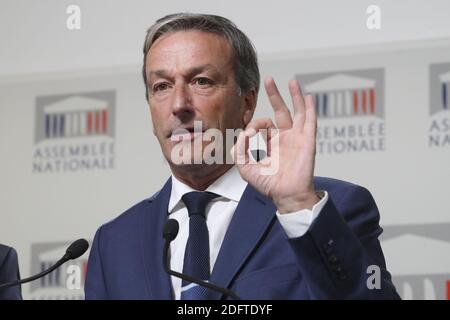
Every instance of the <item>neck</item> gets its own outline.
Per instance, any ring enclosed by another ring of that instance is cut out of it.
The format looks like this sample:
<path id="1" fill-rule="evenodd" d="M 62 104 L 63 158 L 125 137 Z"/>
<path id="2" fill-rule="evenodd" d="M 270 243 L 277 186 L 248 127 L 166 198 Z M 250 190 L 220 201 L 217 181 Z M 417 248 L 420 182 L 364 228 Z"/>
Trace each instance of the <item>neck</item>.
<path id="1" fill-rule="evenodd" d="M 171 170 L 173 175 L 179 180 L 185 184 L 196 190 L 201 191 L 205 190 L 213 183 L 231 168 L 234 165 L 221 164 L 223 165 L 203 165 L 189 166 L 188 168 L 182 167 L 171 166 Z"/>

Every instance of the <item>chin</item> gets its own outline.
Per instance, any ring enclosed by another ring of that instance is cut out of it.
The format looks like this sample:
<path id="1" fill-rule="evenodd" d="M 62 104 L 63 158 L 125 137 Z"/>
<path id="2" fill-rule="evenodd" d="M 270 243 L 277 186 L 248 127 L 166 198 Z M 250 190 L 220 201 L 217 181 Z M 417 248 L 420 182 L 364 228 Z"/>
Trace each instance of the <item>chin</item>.
<path id="1" fill-rule="evenodd" d="M 208 164 L 204 163 L 198 164 L 178 164 L 170 163 L 171 168 L 175 169 L 178 171 L 180 171 L 188 173 L 195 173 L 201 175 L 208 175 L 209 172 L 218 166 L 222 166 L 218 164 Z"/>

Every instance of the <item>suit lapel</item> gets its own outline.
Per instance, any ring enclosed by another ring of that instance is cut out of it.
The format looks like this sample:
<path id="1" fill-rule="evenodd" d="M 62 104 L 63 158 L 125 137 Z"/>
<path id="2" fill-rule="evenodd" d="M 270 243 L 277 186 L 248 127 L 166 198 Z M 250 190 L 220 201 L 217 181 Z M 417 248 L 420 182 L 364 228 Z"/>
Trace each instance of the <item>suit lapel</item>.
<path id="1" fill-rule="evenodd" d="M 141 214 L 140 233 L 142 254 L 146 275 L 147 291 L 149 294 L 150 299 L 162 299 L 166 300 L 173 299 L 171 283 L 169 275 L 164 271 L 162 258 L 163 254 L 164 241 L 162 235 L 162 231 L 167 219 L 167 211 L 171 190 L 171 179 L 169 178 L 165 185 L 157 195 L 153 199 L 147 200 L 150 202 L 147 210 Z"/>
<path id="2" fill-rule="evenodd" d="M 247 259 L 257 247 L 259 242 L 267 229 L 274 221 L 276 208 L 268 198 L 260 194 L 252 187 L 248 185 L 243 194 L 227 231 L 212 272 L 210 282 L 227 288 Z M 140 232 L 142 255 L 145 269 L 147 289 L 150 299 L 173 299 L 172 288 L 170 278 L 163 268 L 162 260 L 164 241 L 162 237 L 162 231 L 167 219 L 167 209 L 171 191 L 171 179 L 168 179 L 165 185 L 149 204 L 148 210 L 141 215 Z M 221 299 L 221 293 L 211 292 L 210 299 Z"/>
<path id="3" fill-rule="evenodd" d="M 228 287 L 247 259 L 256 248 L 259 242 L 267 229 L 274 221 L 276 208 L 270 200 L 257 192 L 254 188 L 248 185 L 243 194 L 234 214 L 226 234 L 213 269 L 210 280 L 213 283 L 223 287 Z M 210 299 L 221 299 L 221 293 L 211 292 Z"/>

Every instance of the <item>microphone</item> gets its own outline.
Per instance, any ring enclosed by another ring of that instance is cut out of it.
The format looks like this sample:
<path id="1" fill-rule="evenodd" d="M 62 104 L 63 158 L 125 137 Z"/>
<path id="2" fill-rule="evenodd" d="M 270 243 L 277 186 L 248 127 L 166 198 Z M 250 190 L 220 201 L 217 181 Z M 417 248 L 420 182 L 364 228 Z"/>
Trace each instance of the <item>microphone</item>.
<path id="1" fill-rule="evenodd" d="M 85 253 L 89 247 L 88 241 L 84 239 L 78 239 L 71 244 L 67 249 L 63 257 L 59 260 L 52 266 L 46 270 L 34 276 L 25 279 L 19 280 L 15 280 L 15 281 L 3 284 L 0 285 L 0 289 L 6 288 L 33 281 L 44 276 L 58 268 L 61 265 L 70 260 L 76 259 Z"/>
<path id="2" fill-rule="evenodd" d="M 178 222 L 174 219 L 169 219 L 166 223 L 163 229 L 163 237 L 165 240 L 163 255 L 163 264 L 165 272 L 169 274 L 182 279 L 189 282 L 195 283 L 201 286 L 221 293 L 224 295 L 229 296 L 236 300 L 242 300 L 234 292 L 226 288 L 220 287 L 216 285 L 188 275 L 174 271 L 169 268 L 169 263 L 168 254 L 170 243 L 175 239 L 177 235 L 179 230 L 179 226 Z"/>

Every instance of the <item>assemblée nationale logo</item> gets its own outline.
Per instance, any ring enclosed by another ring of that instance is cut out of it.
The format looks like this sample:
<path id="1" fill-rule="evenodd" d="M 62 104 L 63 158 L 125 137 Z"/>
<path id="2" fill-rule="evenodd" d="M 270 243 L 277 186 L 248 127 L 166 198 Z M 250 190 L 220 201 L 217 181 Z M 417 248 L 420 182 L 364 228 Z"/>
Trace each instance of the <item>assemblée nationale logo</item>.
<path id="1" fill-rule="evenodd" d="M 429 138 L 429 148 L 435 148 L 450 147 L 450 63 L 441 63 L 437 64 L 431 64 L 429 73 L 430 77 L 429 81 L 430 85 L 430 115 Z"/>
<path id="2" fill-rule="evenodd" d="M 307 74 L 296 75 L 303 87 L 305 92 L 310 93 L 314 96 L 319 123 L 317 134 L 317 153 L 322 154 L 334 154 L 381 151 L 385 150 L 384 92 L 384 69 L 368 69 L 364 70 L 343 71 Z"/>
<path id="3" fill-rule="evenodd" d="M 70 260 L 49 274 L 35 281 L 30 284 L 29 299 L 46 300 L 80 300 L 84 299 L 84 285 L 87 269 L 88 255 L 87 253 L 75 260 Z M 34 243 L 31 247 L 31 274 L 37 274 L 47 269 L 56 263 L 64 254 L 71 241 L 67 242 Z"/>
<path id="4" fill-rule="evenodd" d="M 32 169 L 33 173 L 64 172 L 74 172 L 78 171 L 110 169 L 114 168 L 115 106 L 116 100 L 115 91 L 98 91 L 100 92 L 79 93 L 60 95 L 53 95 L 36 97 L 35 130 Z"/>
<path id="5" fill-rule="evenodd" d="M 381 238 L 381 243 L 384 253 L 388 269 L 392 274 L 394 283 L 399 293 L 403 299 L 425 300 L 446 299 L 450 301 L 450 223 L 430 223 L 428 224 L 404 225 L 396 225 L 383 227 L 384 231 Z"/>

